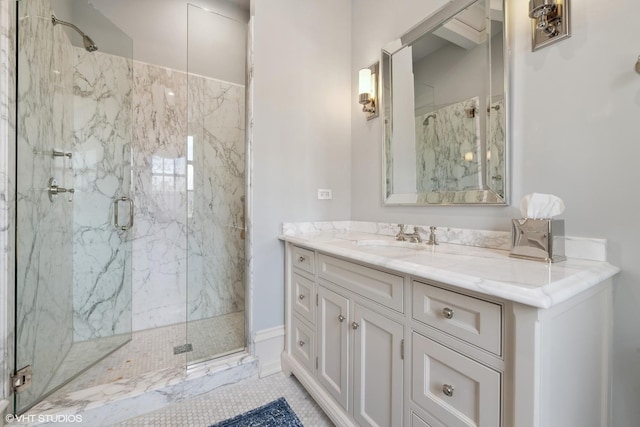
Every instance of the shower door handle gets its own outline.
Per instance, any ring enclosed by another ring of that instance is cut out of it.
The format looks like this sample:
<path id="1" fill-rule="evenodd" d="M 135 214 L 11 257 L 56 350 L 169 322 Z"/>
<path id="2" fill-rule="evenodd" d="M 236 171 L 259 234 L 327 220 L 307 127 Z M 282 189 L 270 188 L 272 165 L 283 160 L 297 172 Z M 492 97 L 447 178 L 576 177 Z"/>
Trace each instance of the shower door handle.
<path id="1" fill-rule="evenodd" d="M 117 198 L 114 202 L 114 225 L 116 229 L 120 231 L 124 231 L 128 230 L 133 226 L 134 220 L 134 203 L 132 199 L 125 196 Z M 120 201 L 125 202 L 125 201 L 129 203 L 129 222 L 125 225 L 119 225 L 119 205 Z"/>

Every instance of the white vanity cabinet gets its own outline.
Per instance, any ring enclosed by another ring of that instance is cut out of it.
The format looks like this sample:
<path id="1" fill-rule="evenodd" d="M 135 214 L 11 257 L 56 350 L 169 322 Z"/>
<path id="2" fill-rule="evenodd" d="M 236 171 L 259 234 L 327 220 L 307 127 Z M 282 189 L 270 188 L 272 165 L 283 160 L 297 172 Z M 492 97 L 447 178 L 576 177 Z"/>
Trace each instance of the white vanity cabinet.
<path id="1" fill-rule="evenodd" d="M 404 409 L 403 397 L 404 307 L 405 277 L 322 254 L 313 254 L 303 248 L 291 246 L 287 256 L 289 261 L 287 295 L 287 349 L 283 355 L 283 368 L 295 374 L 317 400 L 325 403 L 324 407 L 338 424 L 368 426 L 390 426 L 402 421 Z M 307 303 L 311 296 L 315 296 L 314 307 L 309 307 Z"/>
<path id="2" fill-rule="evenodd" d="M 337 426 L 488 427 L 610 427 L 611 279 L 612 274 L 593 282 L 573 295 L 547 307 L 538 307 L 447 283 L 445 274 L 438 270 L 439 280 L 417 275 L 416 270 L 404 271 L 382 258 L 350 259 L 344 252 L 314 249 L 286 242 L 286 340 L 282 360 L 283 372 L 293 373 Z M 531 265 L 507 260 L 499 265 L 518 267 Z M 551 275 L 551 267 L 540 264 L 531 267 Z M 582 279 L 588 276 L 575 267 L 575 274 Z M 563 269 L 569 271 L 573 266 L 567 263 Z"/>

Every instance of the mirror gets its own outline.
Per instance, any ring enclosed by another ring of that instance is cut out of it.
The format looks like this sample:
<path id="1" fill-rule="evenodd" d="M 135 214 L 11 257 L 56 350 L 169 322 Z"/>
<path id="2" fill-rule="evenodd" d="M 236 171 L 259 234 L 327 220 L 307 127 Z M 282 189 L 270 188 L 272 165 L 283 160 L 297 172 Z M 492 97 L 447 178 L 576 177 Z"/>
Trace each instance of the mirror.
<path id="1" fill-rule="evenodd" d="M 453 0 L 382 51 L 381 72 L 382 107 L 384 120 L 383 183 L 383 200 L 386 205 L 507 205 L 508 175 L 506 74 L 504 56 L 504 9 L 502 0 Z"/>

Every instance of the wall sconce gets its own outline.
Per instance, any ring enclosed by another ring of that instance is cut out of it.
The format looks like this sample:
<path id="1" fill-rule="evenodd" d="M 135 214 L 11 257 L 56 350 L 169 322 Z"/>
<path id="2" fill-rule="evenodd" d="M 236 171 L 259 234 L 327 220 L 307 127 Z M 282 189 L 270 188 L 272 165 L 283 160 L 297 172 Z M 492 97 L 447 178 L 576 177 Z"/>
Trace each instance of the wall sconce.
<path id="1" fill-rule="evenodd" d="M 379 63 L 376 63 L 367 68 L 364 68 L 359 71 L 359 103 L 363 106 L 361 110 L 367 114 L 367 120 L 370 120 L 378 116 L 377 101 L 377 96 L 379 68 Z"/>
<path id="2" fill-rule="evenodd" d="M 569 17 L 569 4 L 570 0 L 529 0 L 529 17 L 533 20 L 532 27 L 532 52 L 555 42 L 559 41 L 570 36 Z"/>

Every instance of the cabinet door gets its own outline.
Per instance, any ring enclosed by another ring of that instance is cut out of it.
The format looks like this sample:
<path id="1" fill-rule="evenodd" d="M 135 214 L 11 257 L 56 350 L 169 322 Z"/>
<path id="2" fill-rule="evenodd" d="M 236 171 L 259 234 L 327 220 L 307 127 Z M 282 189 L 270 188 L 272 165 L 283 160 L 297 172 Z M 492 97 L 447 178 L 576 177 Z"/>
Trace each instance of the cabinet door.
<path id="1" fill-rule="evenodd" d="M 320 382 L 325 388 L 345 410 L 349 411 L 349 367 L 348 363 L 349 351 L 349 326 L 350 322 L 349 307 L 349 300 L 342 296 L 319 285 L 318 290 L 318 377 Z"/>
<path id="2" fill-rule="evenodd" d="M 403 326 L 367 308 L 356 304 L 352 326 L 354 333 L 354 418 L 360 426 L 402 426 L 403 399 L 403 369 L 402 352 Z"/>

